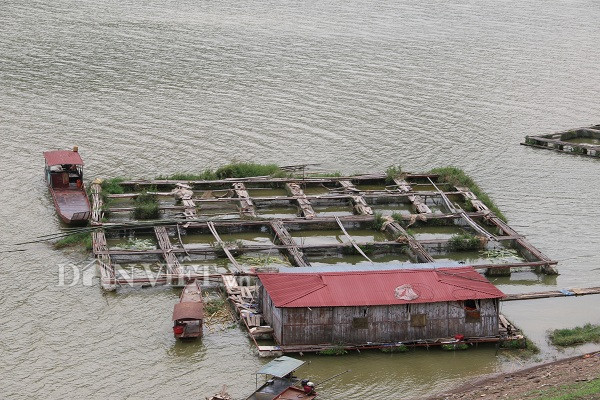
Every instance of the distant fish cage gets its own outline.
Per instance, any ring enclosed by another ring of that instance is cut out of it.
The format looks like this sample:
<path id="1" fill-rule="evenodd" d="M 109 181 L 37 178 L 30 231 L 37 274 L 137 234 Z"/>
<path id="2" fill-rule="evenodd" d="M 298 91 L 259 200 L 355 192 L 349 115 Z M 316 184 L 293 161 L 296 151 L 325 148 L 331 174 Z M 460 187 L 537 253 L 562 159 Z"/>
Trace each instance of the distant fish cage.
<path id="1" fill-rule="evenodd" d="M 577 155 L 581 155 L 593 157 L 600 157 L 600 125 L 592 125 L 594 126 L 573 129 L 557 132 L 552 134 L 527 136 L 522 145 L 543 149 L 552 150 Z"/>

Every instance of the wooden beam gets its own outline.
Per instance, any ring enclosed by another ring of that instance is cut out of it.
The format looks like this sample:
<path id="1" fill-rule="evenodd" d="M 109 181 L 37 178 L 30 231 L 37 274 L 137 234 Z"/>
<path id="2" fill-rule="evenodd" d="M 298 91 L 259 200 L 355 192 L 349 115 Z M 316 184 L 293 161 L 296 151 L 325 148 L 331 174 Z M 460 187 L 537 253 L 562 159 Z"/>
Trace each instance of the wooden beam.
<path id="1" fill-rule="evenodd" d="M 508 294 L 500 301 L 506 301 L 527 300 L 547 298 L 558 297 L 568 297 L 588 295 L 596 294 L 600 294 L 600 287 L 591 287 L 587 288 L 572 288 L 560 290 L 547 291 L 541 292 L 535 292 L 515 294 Z"/>
<path id="2" fill-rule="evenodd" d="M 238 199 L 240 203 L 240 214 L 244 217 L 256 217 L 255 207 L 253 202 L 249 195 L 249 194 L 243 182 L 238 182 L 233 184 L 233 188 Z"/>
<path id="3" fill-rule="evenodd" d="M 336 217 L 336 220 L 340 228 L 344 234 L 348 239 L 354 248 L 366 259 L 370 262 L 373 263 L 373 262 L 363 251 L 358 245 L 355 241 L 348 233 L 344 227 L 339 217 Z"/>
<path id="4" fill-rule="evenodd" d="M 108 291 L 112 291 L 116 290 L 117 286 L 115 270 L 109 252 L 104 231 L 101 229 L 97 229 L 92 232 L 93 251 L 99 266 L 101 277 L 101 285 L 104 290 Z"/>
<path id="5" fill-rule="evenodd" d="M 155 226 L 154 229 L 155 235 L 160 248 L 162 250 L 162 254 L 167 266 L 167 270 L 168 274 L 175 276 L 179 276 L 183 274 L 183 268 L 180 263 L 177 257 L 173 252 L 173 247 L 171 243 L 167 232 L 165 226 Z"/>
<path id="6" fill-rule="evenodd" d="M 400 243 L 406 242 L 409 246 L 417 258 L 418 262 L 428 263 L 429 262 L 436 262 L 433 258 L 425 249 L 420 243 L 407 233 L 405 229 L 397 222 L 391 217 L 386 217 L 386 221 L 384 224 L 384 229 L 393 235 L 393 236 L 399 238 L 395 241 L 402 242 Z"/>
<path id="7" fill-rule="evenodd" d="M 316 217 L 316 214 L 310 202 L 300 186 L 300 185 L 294 182 L 285 183 L 286 189 L 292 196 L 297 203 L 301 210 L 304 217 L 308 219 L 312 219 Z"/>
<path id="8" fill-rule="evenodd" d="M 299 249 L 296 243 L 283 224 L 281 220 L 276 220 L 271 222 L 271 227 L 277 238 L 279 242 L 285 246 L 287 250 L 291 262 L 295 265 L 299 267 L 309 267 L 310 265 L 306 259 L 303 253 Z"/>
<path id="9" fill-rule="evenodd" d="M 242 271 L 242 269 L 235 258 L 230 252 L 227 245 L 223 241 L 218 234 L 215 226 L 213 222 L 208 222 L 207 224 L 209 229 L 213 235 L 217 242 L 221 247 L 225 254 L 229 259 L 234 266 L 238 271 Z"/>

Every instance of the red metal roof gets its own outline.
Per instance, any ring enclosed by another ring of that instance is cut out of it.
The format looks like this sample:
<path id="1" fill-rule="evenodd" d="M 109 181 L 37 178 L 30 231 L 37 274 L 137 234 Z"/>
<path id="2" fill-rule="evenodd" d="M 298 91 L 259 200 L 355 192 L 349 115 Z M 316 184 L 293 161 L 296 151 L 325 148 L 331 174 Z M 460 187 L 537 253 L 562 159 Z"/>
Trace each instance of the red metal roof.
<path id="1" fill-rule="evenodd" d="M 61 165 L 65 164 L 70 165 L 84 165 L 83 161 L 81 157 L 78 152 L 70 150 L 58 150 L 56 151 L 52 151 L 44 152 L 45 161 L 48 166 Z"/>
<path id="2" fill-rule="evenodd" d="M 441 302 L 477 299 L 502 298 L 504 294 L 480 274 L 471 267 L 443 268 L 425 270 L 398 270 L 351 272 L 336 272 L 309 274 L 283 273 L 271 273 L 257 274 L 276 307 L 315 307 L 360 306 Z"/>

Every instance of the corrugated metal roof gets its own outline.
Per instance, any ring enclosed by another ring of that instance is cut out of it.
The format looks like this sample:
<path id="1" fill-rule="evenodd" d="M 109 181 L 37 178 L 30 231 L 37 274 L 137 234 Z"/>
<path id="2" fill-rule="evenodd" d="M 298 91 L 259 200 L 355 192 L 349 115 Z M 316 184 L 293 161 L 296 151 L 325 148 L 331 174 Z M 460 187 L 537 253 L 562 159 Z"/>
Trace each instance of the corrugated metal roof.
<path id="1" fill-rule="evenodd" d="M 203 302 L 181 302 L 175 304 L 174 307 L 172 319 L 173 321 L 177 320 L 186 319 L 196 319 L 198 320 L 203 319 L 204 315 L 203 310 Z"/>
<path id="2" fill-rule="evenodd" d="M 468 266 L 455 261 L 447 262 L 419 263 L 405 263 L 397 261 L 385 262 L 370 264 L 364 264 L 358 265 L 342 263 L 331 265 L 313 265 L 309 267 L 279 267 L 279 273 L 306 273 L 311 274 L 329 272 L 347 272 L 370 271 L 380 271 L 389 270 L 410 269 L 414 270 L 421 269 L 448 268 L 463 268 Z"/>
<path id="3" fill-rule="evenodd" d="M 401 270 L 346 272 L 332 272 L 308 274 L 276 273 L 257 274 L 276 307 L 318 307 L 383 305 L 456 301 L 475 299 L 501 298 L 505 295 L 472 267 L 459 267 L 422 270 Z"/>
<path id="4" fill-rule="evenodd" d="M 81 157 L 78 152 L 70 150 L 59 150 L 53 151 L 44 152 L 44 156 L 46 160 L 47 166 L 62 165 L 84 165 L 83 161 Z"/>
<path id="5" fill-rule="evenodd" d="M 304 364 L 305 364 L 305 361 L 300 360 L 285 356 L 281 356 L 273 360 L 261 368 L 256 374 L 263 374 L 275 376 L 281 378 L 294 371 Z"/>

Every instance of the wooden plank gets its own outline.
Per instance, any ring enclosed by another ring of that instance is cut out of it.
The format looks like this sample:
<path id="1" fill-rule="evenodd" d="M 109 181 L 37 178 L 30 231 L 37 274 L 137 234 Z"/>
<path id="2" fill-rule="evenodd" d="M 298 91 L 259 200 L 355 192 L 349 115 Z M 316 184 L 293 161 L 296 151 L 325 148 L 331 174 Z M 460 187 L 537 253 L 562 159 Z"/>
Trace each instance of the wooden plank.
<path id="1" fill-rule="evenodd" d="M 526 300 L 547 298 L 558 297 L 571 297 L 587 295 L 600 294 L 600 287 L 589 287 L 587 288 L 576 288 L 564 289 L 564 292 L 559 290 L 548 291 L 540 292 L 535 292 L 515 294 L 508 294 L 500 301 L 507 301 Z"/>
<path id="2" fill-rule="evenodd" d="M 111 291 L 116 290 L 117 286 L 116 275 L 114 267 L 112 263 L 111 257 L 108 253 L 108 249 L 104 229 L 97 229 L 92 232 L 92 240 L 93 250 L 100 269 L 101 279 L 101 285 L 104 290 Z"/>
<path id="3" fill-rule="evenodd" d="M 344 191 L 349 192 L 360 192 L 358 188 L 349 180 L 341 180 L 337 182 L 342 186 L 342 187 Z"/>
<path id="4" fill-rule="evenodd" d="M 295 265 L 299 267 L 309 267 L 310 265 L 305 258 L 303 253 L 299 249 L 296 243 L 291 236 L 283 224 L 281 220 L 272 221 L 270 225 L 275 235 L 279 242 L 283 244 L 286 248 L 291 262 Z"/>
<path id="5" fill-rule="evenodd" d="M 208 221 L 210 222 L 207 222 L 208 227 L 211 232 L 216 240 L 218 242 L 225 254 L 229 259 L 233 265 L 237 270 L 242 271 L 242 269 L 235 258 L 233 256 L 230 252 L 227 245 L 223 241 L 218 234 L 214 224 L 212 221 Z"/>
<path id="6" fill-rule="evenodd" d="M 424 203 L 423 198 L 417 194 L 412 194 L 408 196 L 409 201 L 411 201 L 415 207 L 418 213 L 424 213 L 428 214 L 432 213 L 428 206 Z"/>
<path id="7" fill-rule="evenodd" d="M 354 248 L 366 259 L 370 262 L 373 263 L 373 262 L 363 251 L 358 245 L 352 237 L 347 232 L 339 218 L 340 217 L 336 217 L 336 220 L 340 228 L 344 234 L 348 239 Z"/>
<path id="8" fill-rule="evenodd" d="M 417 258 L 419 262 L 425 262 L 423 263 L 434 262 L 436 261 L 433 258 L 425 249 L 420 243 L 407 233 L 405 229 L 397 222 L 391 217 L 387 217 L 386 216 L 387 220 L 384 224 L 383 228 L 392 234 L 393 236 L 398 237 L 397 241 L 403 243 L 407 243 Z"/>
<path id="9" fill-rule="evenodd" d="M 367 203 L 364 197 L 365 196 L 352 196 L 352 199 L 354 210 L 356 214 L 367 215 L 372 215 L 374 214 L 372 209 Z"/>
<path id="10" fill-rule="evenodd" d="M 177 257 L 173 252 L 174 249 L 170 241 L 166 228 L 163 226 L 155 226 L 154 229 L 155 235 L 160 248 L 162 250 L 162 254 L 167 266 L 167 273 L 174 276 L 178 277 L 182 275 L 184 271 Z"/>
<path id="11" fill-rule="evenodd" d="M 101 194 L 102 189 L 100 184 L 96 180 L 91 186 L 92 207 L 91 220 L 92 224 L 99 224 L 102 219 L 102 212 L 103 202 Z"/>
<path id="12" fill-rule="evenodd" d="M 316 218 L 316 214 L 310 202 L 300 186 L 294 182 L 290 182 L 285 185 L 287 190 L 293 197 L 302 211 L 302 215 L 308 219 Z"/>
<path id="13" fill-rule="evenodd" d="M 397 186 L 397 190 L 401 192 L 402 193 L 408 193 L 413 191 L 412 187 L 411 186 L 405 179 L 398 177 L 393 179 L 395 180 L 394 181 Z"/>
<path id="14" fill-rule="evenodd" d="M 238 182 L 233 184 L 233 188 L 235 192 L 236 196 L 239 200 L 240 204 L 240 212 L 243 217 L 256 217 L 255 206 L 243 182 Z"/>

